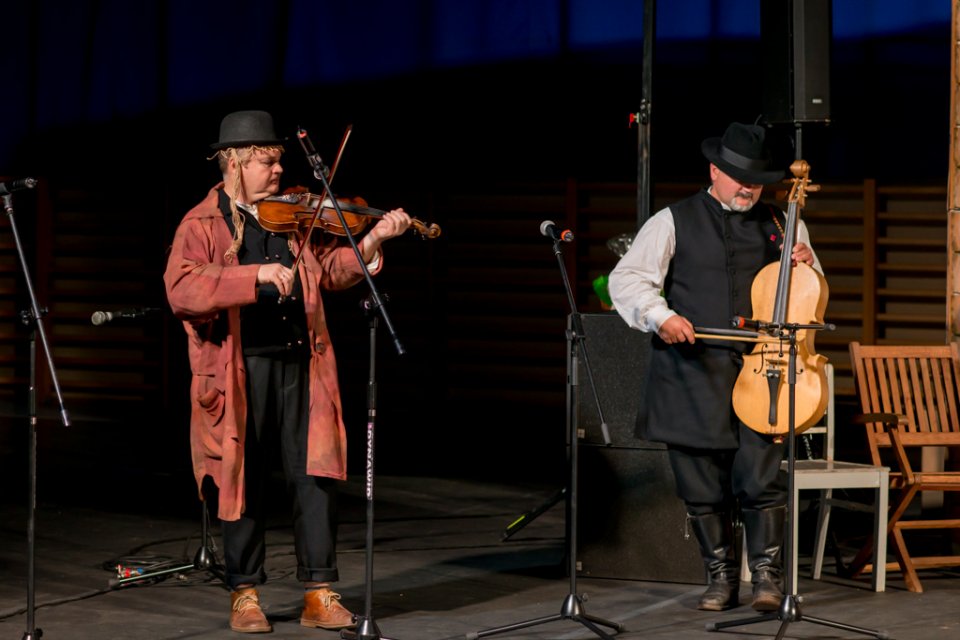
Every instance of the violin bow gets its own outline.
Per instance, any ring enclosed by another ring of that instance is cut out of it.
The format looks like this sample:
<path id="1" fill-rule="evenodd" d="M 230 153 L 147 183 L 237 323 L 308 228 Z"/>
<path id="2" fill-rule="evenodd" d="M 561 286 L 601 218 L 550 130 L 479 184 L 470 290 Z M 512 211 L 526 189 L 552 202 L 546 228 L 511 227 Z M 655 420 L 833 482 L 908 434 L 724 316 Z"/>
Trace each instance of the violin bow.
<path id="1" fill-rule="evenodd" d="M 319 215 L 323 208 L 323 202 L 328 195 L 325 186 L 321 193 L 318 206 L 303 237 L 291 270 L 296 271 Z M 352 123 L 346 129 L 343 137 L 339 146 L 337 154 L 329 172 L 327 182 L 332 183 L 336 172 L 340 162 L 348 140 L 352 132 Z"/>

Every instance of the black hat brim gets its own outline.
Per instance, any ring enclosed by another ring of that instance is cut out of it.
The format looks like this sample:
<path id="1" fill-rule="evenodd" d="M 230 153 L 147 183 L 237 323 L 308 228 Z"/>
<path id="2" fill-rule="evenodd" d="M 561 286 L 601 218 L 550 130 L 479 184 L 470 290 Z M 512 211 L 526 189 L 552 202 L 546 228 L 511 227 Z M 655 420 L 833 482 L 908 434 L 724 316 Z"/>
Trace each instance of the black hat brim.
<path id="1" fill-rule="evenodd" d="M 777 183 L 783 179 L 785 174 L 783 170 L 772 169 L 769 162 L 764 163 L 764 168 L 759 168 L 739 166 L 723 156 L 724 150 L 720 137 L 712 137 L 704 140 L 701 145 L 702 152 L 706 159 L 715 165 L 726 174 L 743 183 L 765 185 Z"/>

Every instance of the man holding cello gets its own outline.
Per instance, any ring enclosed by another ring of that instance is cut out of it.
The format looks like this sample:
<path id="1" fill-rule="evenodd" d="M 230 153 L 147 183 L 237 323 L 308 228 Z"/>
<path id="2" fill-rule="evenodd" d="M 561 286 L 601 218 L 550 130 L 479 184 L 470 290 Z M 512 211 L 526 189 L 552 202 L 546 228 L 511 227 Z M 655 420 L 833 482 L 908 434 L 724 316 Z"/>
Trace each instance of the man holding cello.
<path id="1" fill-rule="evenodd" d="M 700 147 L 709 164 L 711 186 L 656 213 L 640 230 L 630 248 L 608 277 L 614 307 L 630 327 L 654 334 L 646 392 L 647 414 L 640 417 L 641 437 L 666 444 L 679 495 L 684 501 L 709 576 L 709 586 L 698 602 L 698 609 L 719 611 L 739 605 L 740 570 L 734 545 L 733 518 L 738 507 L 742 518 L 753 585 L 751 606 L 758 611 L 777 611 L 783 599 L 781 551 L 786 513 L 786 478 L 780 467 L 786 445 L 745 426 L 732 410 L 732 393 L 749 343 L 695 337 L 695 327 L 729 327 L 733 317 L 752 318 L 751 284 L 763 266 L 781 259 L 785 219 L 779 208 L 759 202 L 764 186 L 780 181 L 785 173 L 774 165 L 762 126 L 731 123 L 722 136 L 705 139 Z M 809 244 L 809 234 L 801 220 L 790 259 L 822 270 Z"/>
<path id="2" fill-rule="evenodd" d="M 298 234 L 273 233 L 258 222 L 258 204 L 279 190 L 283 142 L 275 134 L 272 116 L 261 110 L 229 113 L 221 122 L 219 141 L 212 145 L 224 180 L 180 221 L 163 276 L 169 303 L 186 330 L 192 375 L 190 440 L 195 476 L 203 498 L 203 481 L 208 475 L 218 488 L 227 587 L 232 588 L 230 626 L 234 631 L 248 633 L 269 632 L 273 628 L 260 607 L 256 586 L 265 581 L 265 521 L 272 498 L 266 494 L 270 460 L 279 452 L 293 509 L 293 523 L 298 579 L 305 584 L 304 607 L 300 621 L 303 626 L 336 629 L 354 626 L 355 620 L 329 585 L 338 579 L 336 551 L 337 521 L 337 482 L 346 479 L 346 442 L 334 355 L 325 319 L 321 291 L 351 287 L 363 279 L 362 269 L 351 247 L 339 245 L 333 237 L 298 238 Z M 358 243 L 371 274 L 382 267 L 381 243 L 406 232 L 412 221 L 401 208 L 387 212 Z M 295 253 L 304 253 L 294 269 Z"/>

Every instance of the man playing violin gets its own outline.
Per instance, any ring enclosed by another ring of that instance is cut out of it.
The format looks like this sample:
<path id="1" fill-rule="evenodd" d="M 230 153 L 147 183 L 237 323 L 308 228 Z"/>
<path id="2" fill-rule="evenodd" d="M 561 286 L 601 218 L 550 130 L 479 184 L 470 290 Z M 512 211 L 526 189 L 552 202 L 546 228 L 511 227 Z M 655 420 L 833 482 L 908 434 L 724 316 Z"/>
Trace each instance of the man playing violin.
<path id="1" fill-rule="evenodd" d="M 258 203 L 279 190 L 283 142 L 276 136 L 271 114 L 259 110 L 229 113 L 221 122 L 219 141 L 212 146 L 224 179 L 180 221 L 164 275 L 168 302 L 186 329 L 191 370 L 191 451 L 201 500 L 206 476 L 219 488 L 219 517 L 222 521 L 225 579 L 232 591 L 230 625 L 235 632 L 269 632 L 272 628 L 259 603 L 256 586 L 265 581 L 265 520 L 271 499 L 267 494 L 270 461 L 279 453 L 293 508 L 293 526 L 298 578 L 305 586 L 304 607 L 300 621 L 303 626 L 333 629 L 352 627 L 356 621 L 329 585 L 338 579 L 336 551 L 337 523 L 337 483 L 346 479 L 346 442 L 334 355 L 325 319 L 321 291 L 349 288 L 363 279 L 362 268 L 353 250 L 329 236 L 306 242 L 296 270 L 292 269 L 301 246 L 299 234 L 276 234 L 258 224 Z M 359 249 L 371 274 L 382 268 L 381 243 L 406 232 L 411 218 L 401 209 L 390 210 L 359 242 Z"/>
<path id="2" fill-rule="evenodd" d="M 734 545 L 733 520 L 737 507 L 742 519 L 753 586 L 752 607 L 759 611 L 777 611 L 783 598 L 781 553 L 786 513 L 786 476 L 780 469 L 786 445 L 743 425 L 732 409 L 733 389 L 750 343 L 696 339 L 694 327 L 728 327 L 733 316 L 752 318 L 751 283 L 763 266 L 780 260 L 785 220 L 782 210 L 759 201 L 764 187 L 782 180 L 784 172 L 774 166 L 762 126 L 731 123 L 722 137 L 707 138 L 700 147 L 709 164 L 711 186 L 656 213 L 640 230 L 630 248 L 609 276 L 609 290 L 615 308 L 631 328 L 655 333 L 645 395 L 646 413 L 639 417 L 640 436 L 666 444 L 679 496 L 683 499 L 706 566 L 709 584 L 697 607 L 715 612 L 739 605 L 740 570 Z M 822 271 L 809 242 L 809 233 L 801 220 L 791 258 Z"/>

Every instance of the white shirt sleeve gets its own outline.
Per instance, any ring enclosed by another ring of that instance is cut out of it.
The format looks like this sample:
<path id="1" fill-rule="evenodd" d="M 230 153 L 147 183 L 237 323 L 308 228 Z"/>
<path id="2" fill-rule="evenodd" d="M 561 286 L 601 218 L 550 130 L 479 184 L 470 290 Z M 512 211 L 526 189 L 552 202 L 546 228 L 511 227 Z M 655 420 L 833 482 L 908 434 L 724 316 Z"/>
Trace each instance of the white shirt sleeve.
<path id="1" fill-rule="evenodd" d="M 823 270 L 820 262 L 812 247 L 808 230 L 803 220 L 801 219 L 798 224 L 797 233 L 797 242 L 807 245 L 810 249 L 814 259 L 814 264 L 811 266 L 823 276 Z"/>
<path id="2" fill-rule="evenodd" d="M 647 332 L 656 332 L 665 320 L 677 314 L 667 304 L 661 294 L 670 263 L 675 254 L 676 244 L 675 227 L 672 213 L 669 208 L 664 208 L 651 217 L 641 228 L 630 248 L 609 275 L 608 288 L 615 309 L 629 326 Z"/>

